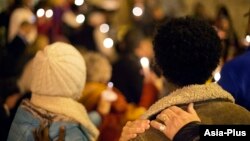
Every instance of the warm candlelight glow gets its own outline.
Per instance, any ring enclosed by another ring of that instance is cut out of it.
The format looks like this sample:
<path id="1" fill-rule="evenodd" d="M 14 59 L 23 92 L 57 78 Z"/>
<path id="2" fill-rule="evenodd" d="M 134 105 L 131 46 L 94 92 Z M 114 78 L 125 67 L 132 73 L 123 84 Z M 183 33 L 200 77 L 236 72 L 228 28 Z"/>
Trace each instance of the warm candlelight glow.
<path id="1" fill-rule="evenodd" d="M 110 38 L 106 38 L 105 40 L 104 38 L 103 44 L 105 48 L 112 48 L 113 46 L 113 40 Z"/>
<path id="2" fill-rule="evenodd" d="M 112 89 L 113 87 L 113 82 L 108 82 L 107 87 L 108 85 L 108 88 Z"/>
<path id="3" fill-rule="evenodd" d="M 45 12 L 45 10 L 41 8 L 39 9 L 38 9 L 36 13 L 37 17 L 41 17 L 44 16 Z"/>
<path id="4" fill-rule="evenodd" d="M 75 0 L 74 3 L 75 5 L 80 6 L 84 3 L 84 0 Z"/>
<path id="5" fill-rule="evenodd" d="M 143 12 L 142 8 L 138 7 L 134 7 L 132 11 L 133 15 L 136 16 L 140 16 L 144 13 Z"/>
<path id="6" fill-rule="evenodd" d="M 140 60 L 140 62 L 143 68 L 149 68 L 149 59 L 146 57 L 142 57 Z"/>
<path id="7" fill-rule="evenodd" d="M 246 38 L 246 40 L 249 44 L 250 42 L 250 35 L 247 35 Z"/>
<path id="8" fill-rule="evenodd" d="M 100 31 L 103 33 L 107 33 L 109 30 L 109 25 L 107 24 L 101 24 L 100 27 Z"/>
<path id="9" fill-rule="evenodd" d="M 47 18 L 51 18 L 53 15 L 53 11 L 51 9 L 49 9 L 47 10 L 46 11 L 45 15 Z"/>
<path id="10" fill-rule="evenodd" d="M 217 82 L 220 80 L 221 76 L 220 72 L 216 72 L 214 75 L 214 79 L 216 83 Z"/>
<path id="11" fill-rule="evenodd" d="M 85 20 L 85 16 L 83 14 L 79 14 L 76 18 L 76 22 L 80 24 L 82 24 Z"/>
<path id="12" fill-rule="evenodd" d="M 116 93 L 112 90 L 113 86 L 113 83 L 112 82 L 108 82 L 107 87 L 107 89 L 102 92 L 102 99 L 103 97 L 106 101 L 110 101 L 110 102 L 114 101 L 118 98 Z"/>

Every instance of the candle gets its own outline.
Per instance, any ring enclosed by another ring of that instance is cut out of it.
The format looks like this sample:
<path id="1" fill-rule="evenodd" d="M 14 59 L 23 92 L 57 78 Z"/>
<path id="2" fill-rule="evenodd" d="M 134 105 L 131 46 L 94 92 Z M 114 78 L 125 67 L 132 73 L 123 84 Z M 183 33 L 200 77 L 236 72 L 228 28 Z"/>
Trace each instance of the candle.
<path id="1" fill-rule="evenodd" d="M 133 15 L 138 17 L 142 15 L 143 13 L 143 9 L 141 7 L 135 6 L 137 7 L 134 7 L 132 11 Z"/>
<path id="2" fill-rule="evenodd" d="M 143 69 L 149 69 L 149 59 L 146 57 L 142 57 L 140 60 L 140 62 L 142 66 Z"/>
<path id="3" fill-rule="evenodd" d="M 140 60 L 141 65 L 143 69 L 144 76 L 147 77 L 150 75 L 150 63 L 148 58 L 146 57 L 142 57 Z"/>
<path id="4" fill-rule="evenodd" d="M 112 90 L 113 86 L 113 83 L 111 82 L 110 81 L 107 85 L 107 89 L 102 92 L 100 102 L 98 106 L 98 110 L 101 114 L 105 115 L 109 113 L 111 107 L 111 103 L 117 100 L 118 97 L 116 93 Z"/>
<path id="5" fill-rule="evenodd" d="M 114 41 L 110 38 L 105 38 L 103 42 L 104 47 L 107 48 L 112 48 L 114 43 Z"/>
<path id="6" fill-rule="evenodd" d="M 221 76 L 220 72 L 216 72 L 214 75 L 214 79 L 216 83 L 217 82 L 220 80 Z"/>
<path id="7" fill-rule="evenodd" d="M 102 98 L 106 100 L 107 101 L 112 102 L 116 100 L 117 100 L 117 94 L 113 91 L 112 87 L 113 89 L 113 83 L 111 82 L 110 81 L 107 85 L 107 89 L 102 92 Z"/>
<path id="8" fill-rule="evenodd" d="M 142 2 L 138 1 L 138 3 L 137 1 L 132 10 L 133 15 L 137 17 L 139 17 L 143 15 L 144 11 L 144 6 Z"/>
<path id="9" fill-rule="evenodd" d="M 108 85 L 108 88 L 112 90 L 113 86 L 113 82 L 108 82 L 107 87 Z"/>
<path id="10" fill-rule="evenodd" d="M 247 35 L 245 39 L 247 43 L 250 43 L 250 35 Z"/>

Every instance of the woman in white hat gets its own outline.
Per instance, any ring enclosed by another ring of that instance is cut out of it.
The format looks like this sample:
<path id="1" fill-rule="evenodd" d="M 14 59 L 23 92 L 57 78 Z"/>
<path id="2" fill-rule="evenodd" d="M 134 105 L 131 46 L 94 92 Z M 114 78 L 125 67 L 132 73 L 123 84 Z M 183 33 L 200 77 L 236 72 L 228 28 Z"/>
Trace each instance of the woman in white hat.
<path id="1" fill-rule="evenodd" d="M 37 53 L 33 61 L 32 80 L 31 88 L 32 94 L 31 100 L 24 100 L 19 107 L 9 132 L 8 141 L 27 140 L 31 141 L 34 140 L 33 134 L 33 130 L 41 126 L 40 130 L 49 126 L 49 137 L 53 140 L 59 138 L 59 128 L 64 125 L 65 131 L 65 141 L 72 141 L 76 140 L 93 141 L 97 140 L 99 132 L 90 120 L 84 107 L 79 103 L 77 101 L 81 94 L 85 83 L 86 71 L 85 63 L 81 55 L 72 45 L 59 42 L 47 46 L 44 50 Z"/>

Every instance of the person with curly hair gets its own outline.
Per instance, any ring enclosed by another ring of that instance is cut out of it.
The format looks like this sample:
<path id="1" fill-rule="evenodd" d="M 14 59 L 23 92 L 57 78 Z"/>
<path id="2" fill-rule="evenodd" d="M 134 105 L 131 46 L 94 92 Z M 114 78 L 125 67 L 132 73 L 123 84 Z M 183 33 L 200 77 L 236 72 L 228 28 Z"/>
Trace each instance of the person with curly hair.
<path id="1" fill-rule="evenodd" d="M 221 47 L 220 40 L 214 28 L 204 21 L 188 17 L 182 17 L 180 18 L 175 18 L 171 19 L 159 28 L 157 33 L 154 38 L 153 45 L 154 43 L 155 58 L 157 63 L 162 70 L 163 74 L 167 80 L 173 91 L 159 100 L 149 108 L 143 116 L 143 119 L 151 120 L 151 127 L 141 134 L 137 134 L 134 140 L 141 141 L 139 140 L 148 141 L 156 140 L 159 141 L 166 141 L 165 130 L 167 126 L 165 120 L 169 119 L 173 120 L 169 114 L 164 114 L 164 116 L 160 116 L 160 113 L 171 106 L 178 106 L 185 110 L 190 102 L 195 104 L 194 108 L 203 124 L 219 124 L 223 125 L 234 124 L 250 124 L 250 113 L 244 108 L 234 103 L 234 99 L 231 94 L 222 89 L 217 83 L 206 83 L 217 66 L 221 55 Z M 153 121 L 158 123 L 158 126 L 153 126 Z M 138 130 L 141 128 L 138 125 Z"/>

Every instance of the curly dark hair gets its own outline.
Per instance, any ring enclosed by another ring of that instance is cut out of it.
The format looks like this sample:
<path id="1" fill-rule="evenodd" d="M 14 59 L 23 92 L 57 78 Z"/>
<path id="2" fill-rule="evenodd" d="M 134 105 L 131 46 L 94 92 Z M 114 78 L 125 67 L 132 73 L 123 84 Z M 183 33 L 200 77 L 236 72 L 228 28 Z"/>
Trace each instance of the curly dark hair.
<path id="1" fill-rule="evenodd" d="M 157 63 L 162 70 L 165 77 L 171 82 L 180 86 L 184 86 L 194 84 L 204 84 L 209 78 L 214 70 L 218 65 L 221 53 L 221 45 L 220 40 L 214 28 L 204 21 L 189 17 L 183 17 L 171 19 L 163 25 L 158 29 L 153 41 L 155 54 L 155 58 Z"/>

